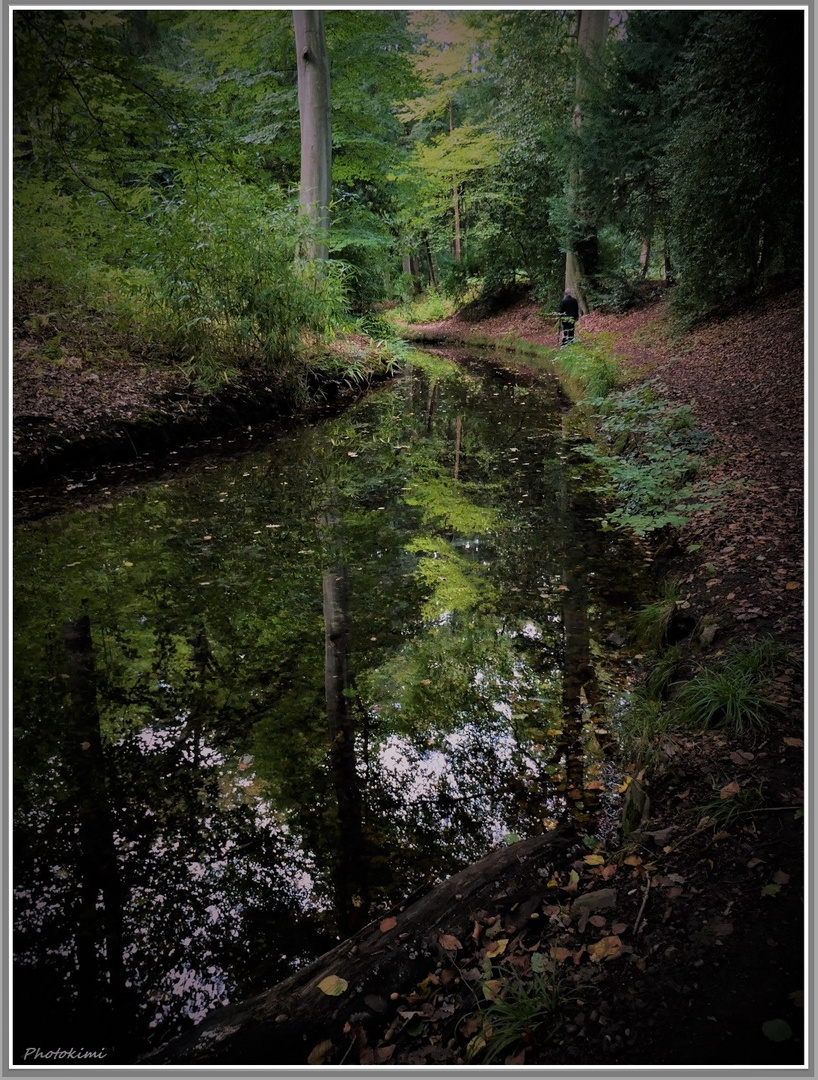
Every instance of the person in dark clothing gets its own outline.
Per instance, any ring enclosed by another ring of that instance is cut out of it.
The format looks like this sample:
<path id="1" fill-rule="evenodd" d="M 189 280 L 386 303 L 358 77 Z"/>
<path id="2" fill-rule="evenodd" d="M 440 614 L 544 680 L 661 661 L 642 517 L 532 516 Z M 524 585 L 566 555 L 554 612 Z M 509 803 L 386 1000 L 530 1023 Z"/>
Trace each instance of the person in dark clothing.
<path id="1" fill-rule="evenodd" d="M 559 306 L 560 321 L 560 325 L 562 333 L 561 346 L 564 346 L 573 342 L 575 324 L 579 317 L 579 308 L 578 301 L 569 290 L 566 290 Z"/>

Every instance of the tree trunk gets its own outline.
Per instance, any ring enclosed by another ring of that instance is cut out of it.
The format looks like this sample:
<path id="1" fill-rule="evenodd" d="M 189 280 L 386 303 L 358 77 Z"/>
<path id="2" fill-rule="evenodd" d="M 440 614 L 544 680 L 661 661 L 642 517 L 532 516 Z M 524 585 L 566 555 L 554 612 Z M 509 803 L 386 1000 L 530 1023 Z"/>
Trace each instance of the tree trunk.
<path id="1" fill-rule="evenodd" d="M 598 243 L 595 228 L 589 220 L 580 203 L 581 174 L 575 170 L 570 177 L 570 197 L 574 203 L 573 212 L 578 220 L 582 221 L 584 237 L 581 243 L 576 244 L 576 250 L 566 252 L 565 288 L 573 293 L 579 303 L 580 315 L 587 314 L 589 309 L 583 285 L 585 275 L 596 271 L 598 260 Z M 585 78 L 583 65 L 591 61 L 604 41 L 607 30 L 609 13 L 607 9 L 580 10 L 577 32 L 578 45 L 581 56 L 577 67 L 576 84 L 576 99 L 572 123 L 576 135 L 582 126 L 582 101 L 585 95 Z"/>
<path id="2" fill-rule="evenodd" d="M 642 240 L 640 250 L 639 263 L 641 275 L 643 279 L 647 276 L 650 260 L 652 241 L 651 235 L 646 235 Z"/>
<path id="3" fill-rule="evenodd" d="M 298 98 L 301 138 L 300 204 L 303 213 L 308 217 L 314 233 L 305 253 L 309 259 L 325 259 L 328 254 L 326 240 L 329 230 L 329 209 L 331 194 L 331 125 L 329 68 L 322 11 L 296 10 L 293 14 L 297 56 Z"/>
<path id="4" fill-rule="evenodd" d="M 452 177 L 452 190 L 454 217 L 454 241 L 453 245 L 455 262 L 459 263 L 461 259 L 460 207 L 460 198 L 459 187 L 457 178 L 454 174 Z M 454 129 L 453 116 L 453 103 L 450 99 L 448 106 L 449 133 L 452 134 Z"/>
<path id="5" fill-rule="evenodd" d="M 425 252 L 427 257 L 428 268 L 430 281 L 430 285 L 433 290 L 437 290 L 438 284 L 431 247 L 427 235 L 424 239 Z"/>

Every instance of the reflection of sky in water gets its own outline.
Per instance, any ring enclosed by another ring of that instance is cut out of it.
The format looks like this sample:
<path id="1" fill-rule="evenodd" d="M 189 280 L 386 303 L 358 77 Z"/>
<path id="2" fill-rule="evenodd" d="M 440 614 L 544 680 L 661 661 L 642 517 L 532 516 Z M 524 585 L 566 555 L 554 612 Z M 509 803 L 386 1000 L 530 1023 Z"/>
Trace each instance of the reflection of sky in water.
<path id="1" fill-rule="evenodd" d="M 487 846 L 500 844 L 520 823 L 511 820 L 515 807 L 509 806 L 504 784 L 508 772 L 537 774 L 543 764 L 537 755 L 528 753 L 510 731 L 496 728 L 490 732 L 470 723 L 437 738 L 430 735 L 428 742 L 440 742 L 441 748 L 419 749 L 406 737 L 390 735 L 376 750 L 378 784 L 400 795 L 401 804 L 395 811 L 396 820 L 411 829 L 413 823 L 430 815 L 447 841 L 466 855 L 470 847 L 458 844 L 464 817 L 472 820 L 472 839 Z M 498 703 L 497 710 L 504 714 L 505 708 Z"/>

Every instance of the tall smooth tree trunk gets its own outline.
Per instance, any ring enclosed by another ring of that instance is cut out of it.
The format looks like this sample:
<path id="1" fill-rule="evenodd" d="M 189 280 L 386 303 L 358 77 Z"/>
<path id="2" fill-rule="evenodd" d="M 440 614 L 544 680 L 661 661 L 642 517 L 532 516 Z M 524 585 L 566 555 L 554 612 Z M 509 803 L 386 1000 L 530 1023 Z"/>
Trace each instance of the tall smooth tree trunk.
<path id="1" fill-rule="evenodd" d="M 433 290 L 437 290 L 438 284 L 435 268 L 433 256 L 428 236 L 424 238 L 425 254 L 426 252 L 427 260 L 430 282 L 430 286 Z"/>
<path id="2" fill-rule="evenodd" d="M 323 11 L 293 11 L 297 58 L 298 95 L 301 141 L 300 207 L 308 217 L 316 235 L 311 241 L 305 254 L 309 259 L 325 259 L 328 253 L 326 240 L 329 230 L 329 210 L 331 195 L 331 126 L 329 65 L 325 36 Z"/>
<path id="3" fill-rule="evenodd" d="M 455 262 L 460 262 L 460 187 L 457 182 L 457 177 L 452 175 L 452 202 L 454 206 L 455 216 Z M 452 134 L 455 129 L 454 110 L 454 106 L 451 101 L 448 105 L 448 134 Z"/>
<path id="4" fill-rule="evenodd" d="M 582 126 L 582 103 L 586 91 L 584 71 L 584 64 L 592 60 L 604 41 L 607 30 L 609 13 L 607 9 L 580 10 L 577 31 L 577 37 L 580 54 L 576 78 L 576 98 L 572 124 L 576 135 Z M 594 270 L 598 256 L 598 245 L 595 227 L 588 221 L 585 231 L 587 235 L 574 251 L 566 251 L 565 288 L 573 293 L 578 302 L 581 316 L 589 310 L 584 288 L 584 276 Z M 585 216 L 580 200 L 579 190 L 582 176 L 576 171 L 570 175 L 570 188 L 575 205 L 572 211 L 580 221 Z"/>

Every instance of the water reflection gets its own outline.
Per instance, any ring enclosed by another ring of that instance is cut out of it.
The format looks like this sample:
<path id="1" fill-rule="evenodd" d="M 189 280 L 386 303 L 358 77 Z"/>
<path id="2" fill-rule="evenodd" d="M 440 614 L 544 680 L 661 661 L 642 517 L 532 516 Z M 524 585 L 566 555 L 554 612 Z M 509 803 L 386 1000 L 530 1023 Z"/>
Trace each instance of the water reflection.
<path id="1" fill-rule="evenodd" d="M 571 807 L 590 814 L 596 780 L 587 754 L 599 716 L 594 702 L 616 675 L 599 643 L 630 602 L 639 565 L 623 541 L 599 533 L 552 389 L 471 361 L 457 367 L 438 354 L 340 416 L 281 437 L 233 461 L 215 461 L 103 507 L 19 528 L 15 545 L 15 1051 L 42 1042 L 41 1015 L 55 1016 L 52 1037 L 114 1046 L 105 1063 L 122 1062 L 213 1008 L 276 981 L 379 910 L 484 853 L 506 837 L 530 835 Z"/>

